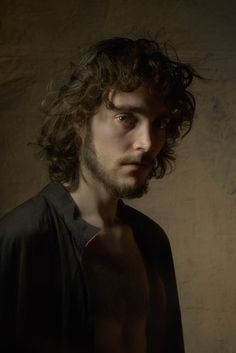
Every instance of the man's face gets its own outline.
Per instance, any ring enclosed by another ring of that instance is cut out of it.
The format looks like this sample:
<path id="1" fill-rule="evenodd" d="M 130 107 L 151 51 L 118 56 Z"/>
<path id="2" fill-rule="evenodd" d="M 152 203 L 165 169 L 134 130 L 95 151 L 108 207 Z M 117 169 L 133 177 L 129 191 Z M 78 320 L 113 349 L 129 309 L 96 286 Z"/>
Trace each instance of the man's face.
<path id="1" fill-rule="evenodd" d="M 165 144 L 166 134 L 165 128 L 169 115 L 168 109 L 163 103 L 159 103 L 149 92 L 147 88 L 142 86 L 132 92 L 111 92 L 110 95 L 114 108 L 108 109 L 103 103 L 99 108 L 97 112 L 92 118 L 84 139 L 81 154 L 81 171 L 85 177 L 88 172 L 95 183 L 102 184 L 105 188 L 112 196 L 120 198 L 130 198 L 139 197 L 146 193 L 152 170 L 155 164 L 155 159 Z"/>

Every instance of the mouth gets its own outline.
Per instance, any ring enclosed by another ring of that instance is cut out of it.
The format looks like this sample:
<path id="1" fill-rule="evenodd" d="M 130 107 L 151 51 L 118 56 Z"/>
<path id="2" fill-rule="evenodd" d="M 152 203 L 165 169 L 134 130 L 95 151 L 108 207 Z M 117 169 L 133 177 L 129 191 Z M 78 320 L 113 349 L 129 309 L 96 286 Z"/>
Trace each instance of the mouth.
<path id="1" fill-rule="evenodd" d="M 151 169 L 151 165 L 147 163 L 131 162 L 127 163 L 122 164 L 123 167 L 133 170 L 142 170 Z"/>
<path id="2" fill-rule="evenodd" d="M 133 165 L 139 167 L 145 167 L 146 168 L 151 166 L 146 163 L 138 163 L 134 162 L 132 163 L 127 164 L 129 165 Z"/>
<path id="3" fill-rule="evenodd" d="M 140 162 L 134 161 L 130 161 L 122 164 L 123 165 L 131 165 L 144 168 L 151 168 L 152 166 L 152 164 L 148 162 Z"/>

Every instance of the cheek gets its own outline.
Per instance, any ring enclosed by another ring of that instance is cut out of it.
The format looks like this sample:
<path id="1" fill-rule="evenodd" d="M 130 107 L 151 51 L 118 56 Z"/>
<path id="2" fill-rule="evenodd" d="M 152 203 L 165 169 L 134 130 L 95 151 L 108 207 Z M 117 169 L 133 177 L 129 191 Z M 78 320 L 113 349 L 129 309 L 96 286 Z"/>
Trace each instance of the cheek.
<path id="1" fill-rule="evenodd" d="M 105 144 L 106 142 L 109 143 L 119 141 L 122 139 L 122 135 L 121 132 L 117 131 L 111 124 L 107 122 L 108 123 L 102 124 L 103 123 L 98 124 L 94 124 L 94 125 L 92 128 L 93 135 L 94 139 L 100 142 Z"/>
<path id="2" fill-rule="evenodd" d="M 107 152 L 112 151 L 115 153 L 121 153 L 127 149 L 130 143 L 129 138 L 122 133 L 117 131 L 113 132 L 115 131 L 112 129 L 108 129 L 107 127 L 106 132 L 105 130 L 103 134 L 100 134 L 100 141 L 103 146 L 106 150 Z"/>
<path id="3" fill-rule="evenodd" d="M 166 142 L 166 132 L 163 128 L 163 130 L 159 130 L 157 134 L 156 133 L 155 138 L 154 147 L 157 153 L 161 152 L 160 151 L 164 146 Z"/>
<path id="4" fill-rule="evenodd" d="M 127 139 L 125 139 L 123 135 L 116 132 L 114 133 L 113 129 L 111 129 L 107 126 L 103 128 L 105 129 L 98 128 L 94 134 L 94 146 L 97 154 L 101 159 L 109 161 L 114 160 L 121 157 L 125 152 L 128 149 L 129 145 Z"/>

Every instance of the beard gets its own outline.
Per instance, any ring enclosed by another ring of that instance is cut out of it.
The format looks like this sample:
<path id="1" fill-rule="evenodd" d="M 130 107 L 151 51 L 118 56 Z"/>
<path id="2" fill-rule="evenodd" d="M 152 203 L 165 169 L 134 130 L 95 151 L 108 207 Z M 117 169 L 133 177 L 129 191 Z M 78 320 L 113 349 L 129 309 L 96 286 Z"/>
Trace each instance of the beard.
<path id="1" fill-rule="evenodd" d="M 81 159 L 82 165 L 86 167 L 90 172 L 94 179 L 100 182 L 103 186 L 113 197 L 118 198 L 127 198 L 125 199 L 139 198 L 148 192 L 149 181 L 152 173 L 146 178 L 145 182 L 139 185 L 133 186 L 124 183 L 120 183 L 114 179 L 113 179 L 111 174 L 106 168 L 99 160 L 98 156 L 96 152 L 92 137 L 91 131 L 87 131 L 84 142 L 84 145 L 81 152 Z M 122 161 L 123 162 L 129 161 L 124 159 L 119 161 L 118 161 L 117 165 L 122 165 Z"/>

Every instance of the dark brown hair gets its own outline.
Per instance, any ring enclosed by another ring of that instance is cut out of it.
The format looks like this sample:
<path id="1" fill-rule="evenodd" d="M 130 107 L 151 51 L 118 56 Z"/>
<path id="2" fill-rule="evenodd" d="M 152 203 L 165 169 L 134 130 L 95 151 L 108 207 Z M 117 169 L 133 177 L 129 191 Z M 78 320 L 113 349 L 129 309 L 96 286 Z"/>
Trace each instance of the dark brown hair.
<path id="1" fill-rule="evenodd" d="M 47 158 L 50 179 L 55 182 L 67 183 L 72 186 L 78 179 L 79 161 L 79 141 L 73 126 L 74 121 L 82 125 L 87 122 L 103 101 L 109 106 L 108 95 L 111 89 L 128 92 L 136 89 L 141 85 L 146 85 L 151 88 L 152 92 L 169 107 L 171 118 L 168 124 L 166 133 L 167 137 L 165 145 L 156 158 L 156 165 L 153 171 L 153 177 L 160 178 L 164 176 L 168 168 L 172 166 L 175 159 L 174 149 L 177 139 L 184 136 L 191 130 L 195 107 L 195 100 L 193 96 L 187 89 L 194 78 L 199 76 L 190 65 L 181 63 L 178 58 L 171 59 L 166 52 L 156 41 L 142 38 L 134 40 L 127 38 L 112 38 L 98 42 L 92 46 L 82 55 L 67 84 L 63 85 L 52 101 L 43 105 L 46 115 L 46 119 L 43 125 L 38 141 L 42 154 Z"/>

